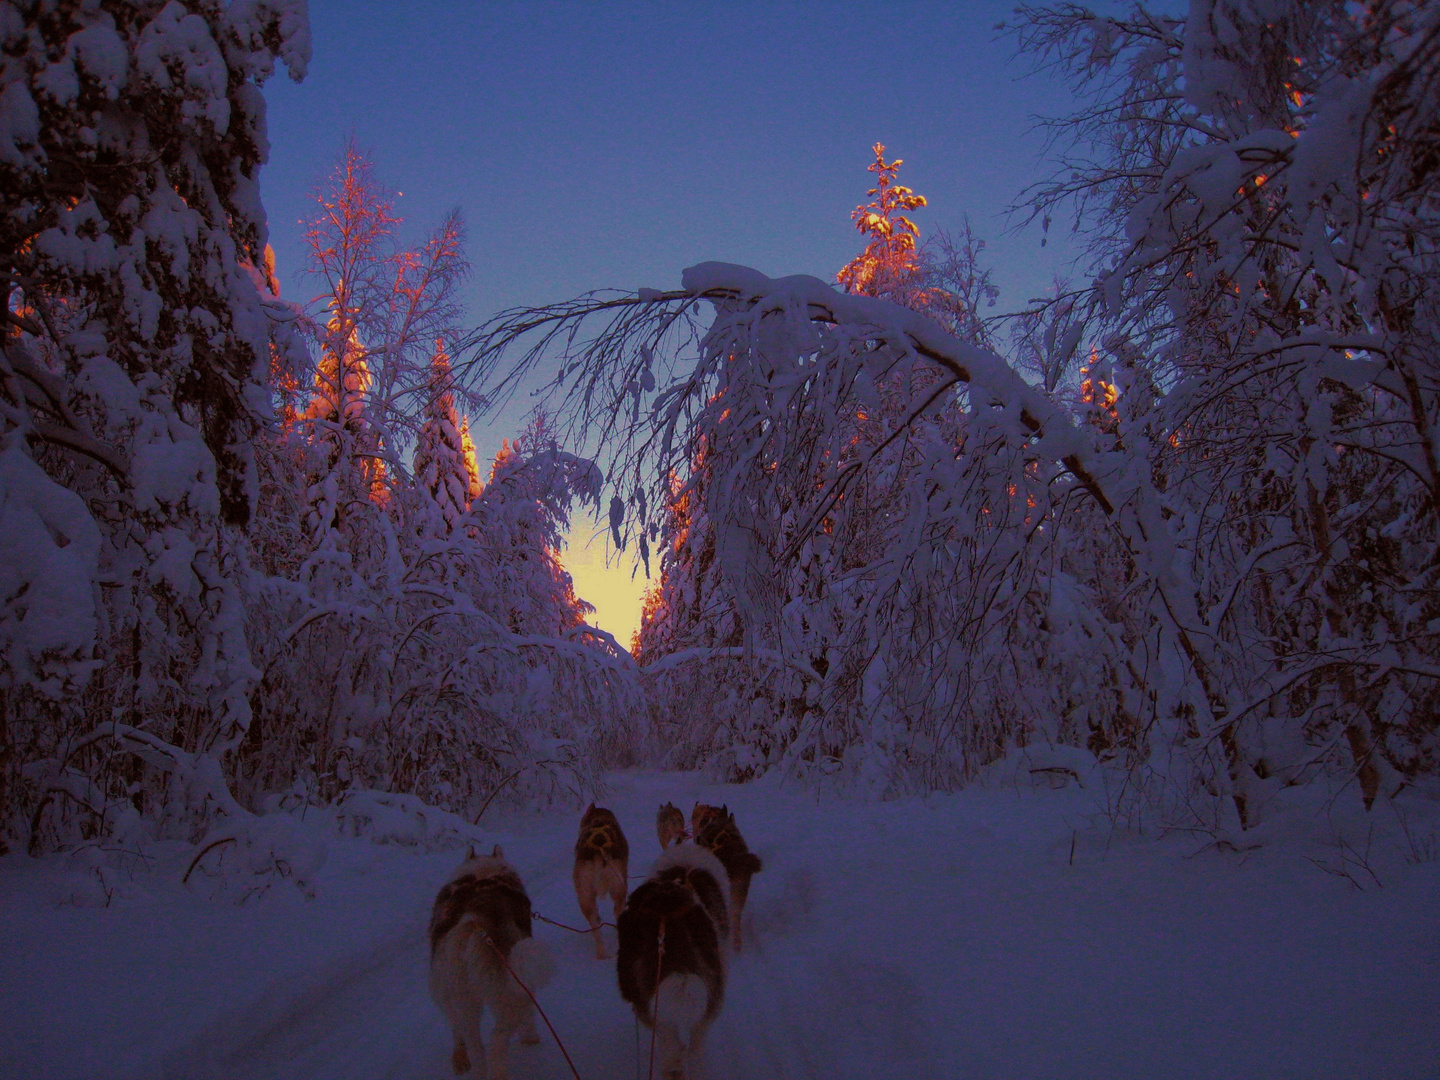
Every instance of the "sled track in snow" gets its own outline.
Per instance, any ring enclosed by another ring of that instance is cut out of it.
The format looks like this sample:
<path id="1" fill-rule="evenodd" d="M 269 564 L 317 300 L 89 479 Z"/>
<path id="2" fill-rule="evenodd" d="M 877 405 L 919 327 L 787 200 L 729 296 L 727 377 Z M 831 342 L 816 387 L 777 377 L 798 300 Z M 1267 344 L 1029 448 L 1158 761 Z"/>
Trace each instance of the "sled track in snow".
<path id="1" fill-rule="evenodd" d="M 906 972 L 856 951 L 865 928 L 843 926 L 818 902 L 820 869 L 795 858 L 797 846 L 783 839 L 774 844 L 747 911 L 747 951 L 732 960 L 725 1007 L 707 1041 L 705 1080 L 904 1080 L 927 1072 L 921 997 Z M 435 1080 L 449 1075 L 449 1030 L 428 997 L 425 961 L 424 903 L 413 917 L 377 929 L 355 950 L 305 973 L 274 979 L 261 994 L 210 1022 L 201 1034 L 164 1055 L 162 1066 L 135 1073 L 136 1080 L 353 1080 Z M 590 938 L 536 926 L 557 957 L 557 982 L 539 997 L 580 1068 L 581 1080 L 631 1080 L 637 1067 L 634 1021 L 614 988 L 613 931 L 607 931 L 612 960 L 596 961 Z M 526 883 L 537 911 L 574 923 L 568 852 L 556 837 L 529 837 L 526 846 L 556 853 L 526 870 Z M 511 1072 L 517 1080 L 560 1080 L 570 1075 L 548 1034 L 538 1048 L 515 1047 Z M 632 888 L 649 865 L 648 857 L 634 858 Z M 649 1033 L 640 1029 L 641 1077 Z"/>
<path id="2" fill-rule="evenodd" d="M 324 1075 L 326 1057 L 334 1068 L 337 1043 L 345 1040 L 366 1017 L 400 1005 L 418 972 L 423 976 L 424 929 L 412 925 L 389 932 L 371 946 L 323 966 L 319 973 L 293 980 L 276 980 L 257 999 L 212 1022 L 200 1036 L 166 1057 L 161 1075 L 166 1080 L 261 1080 L 300 1076 L 306 1064 L 318 1068 L 314 1075 Z"/>
<path id="3" fill-rule="evenodd" d="M 202 1034 L 164 1056 L 159 1075 L 164 1080 L 298 1080 L 310 1077 L 341 1080 L 430 1078 L 449 1075 L 449 1032 L 428 994 L 425 921 L 429 898 L 414 916 L 371 937 L 367 945 L 298 976 L 276 978 L 258 997 L 209 1023 Z M 550 859 L 534 877 L 537 886 L 558 877 L 564 859 Z M 134 1080 L 155 1080 L 153 1067 L 134 1073 Z M 535 1053 L 527 1048 L 516 1054 L 517 1074 L 527 1054 Z"/>

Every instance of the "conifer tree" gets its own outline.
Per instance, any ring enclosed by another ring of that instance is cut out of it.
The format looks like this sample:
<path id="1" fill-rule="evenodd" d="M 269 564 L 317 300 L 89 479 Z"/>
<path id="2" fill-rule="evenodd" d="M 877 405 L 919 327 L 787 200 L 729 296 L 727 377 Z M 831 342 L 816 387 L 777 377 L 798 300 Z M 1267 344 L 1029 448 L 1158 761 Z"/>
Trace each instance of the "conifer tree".
<path id="1" fill-rule="evenodd" d="M 466 512 L 470 503 L 471 473 L 467 456 L 468 425 L 462 429 L 457 417 L 454 396 L 453 377 L 448 356 L 441 341 L 437 339 L 435 352 L 432 358 L 425 416 L 418 435 L 414 459 L 414 475 L 421 488 L 429 497 L 445 533 L 451 531 Z M 473 443 L 468 454 L 473 457 Z"/>
<path id="2" fill-rule="evenodd" d="M 461 443 L 467 474 L 467 507 L 483 493 L 483 485 L 480 475 L 476 448 L 470 433 L 469 414 L 462 417 L 461 426 Z"/>
<path id="3" fill-rule="evenodd" d="M 386 468 L 381 454 L 381 441 L 368 415 L 368 396 L 374 384 L 365 349 L 359 341 L 355 317 L 347 309 L 347 296 L 342 288 L 332 300 L 331 312 L 315 371 L 311 398 L 304 414 L 316 453 L 315 472 L 310 481 L 311 526 L 318 532 L 339 524 L 340 508 L 356 497 L 368 496 L 373 503 L 386 502 Z"/>
<path id="4" fill-rule="evenodd" d="M 125 832 L 145 806 L 182 830 L 216 808 L 234 808 L 217 764 L 245 733 L 254 669 L 243 633 L 233 546 L 253 513 L 257 481 L 253 452 L 270 352 L 271 313 L 253 275 L 264 259 L 266 229 L 257 176 L 267 152 L 262 84 L 279 58 L 300 78 L 310 55 L 304 4 L 282 1 L 262 4 L 6 4 L 0 24 L 0 276 L 5 280 L 0 378 L 0 673 L 0 836 L 25 828 L 32 850 L 95 825 Z"/>

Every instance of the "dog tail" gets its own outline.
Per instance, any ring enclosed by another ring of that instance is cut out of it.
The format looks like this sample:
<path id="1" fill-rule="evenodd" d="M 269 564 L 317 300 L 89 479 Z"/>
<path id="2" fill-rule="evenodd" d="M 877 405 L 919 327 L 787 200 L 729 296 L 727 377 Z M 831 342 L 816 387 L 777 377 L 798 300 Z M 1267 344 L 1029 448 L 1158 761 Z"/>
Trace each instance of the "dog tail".
<path id="1" fill-rule="evenodd" d="M 661 1025 L 673 1026 L 680 1043 L 687 1048 L 691 1046 L 695 1030 L 706 1017 L 709 1006 L 709 990 L 700 976 L 690 973 L 674 973 L 666 976 L 661 982 L 656 995 L 654 1015 Z"/>
<path id="2" fill-rule="evenodd" d="M 552 955 L 547 945 L 533 937 L 520 939 L 513 947 L 509 957 L 509 963 L 515 974 L 530 990 L 536 991 L 550 984 L 554 977 L 555 967 Z"/>
<path id="3" fill-rule="evenodd" d="M 763 866 L 762 860 L 751 852 L 747 852 L 737 860 L 739 864 L 739 868 L 752 874 L 758 873 L 762 870 Z"/>

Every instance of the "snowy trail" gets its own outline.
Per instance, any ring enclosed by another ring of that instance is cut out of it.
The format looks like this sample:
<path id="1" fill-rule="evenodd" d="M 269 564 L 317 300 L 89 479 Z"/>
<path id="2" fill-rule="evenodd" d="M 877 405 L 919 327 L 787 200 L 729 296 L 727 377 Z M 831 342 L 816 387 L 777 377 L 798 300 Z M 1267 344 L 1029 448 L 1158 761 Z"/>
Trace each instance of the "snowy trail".
<path id="1" fill-rule="evenodd" d="M 1440 862 L 1380 865 L 1386 887 L 1359 893 L 1280 844 L 1243 859 L 1149 839 L 1108 843 L 1090 824 L 1095 808 L 1082 792 L 979 790 L 925 800 L 848 804 L 774 786 L 717 787 L 691 775 L 632 773 L 615 776 L 607 799 L 627 830 L 637 882 L 658 851 L 652 820 L 658 802 L 728 801 L 767 868 L 757 877 L 747 915 L 747 951 L 732 962 L 725 1009 L 710 1033 L 708 1080 L 923 1080 L 927 1078 L 1154 1077 L 1435 1080 L 1440 1042 Z M 55 906 L 46 863 L 0 860 L 0 978 L 0 1075 L 17 1079 L 436 1080 L 449 1076 L 449 1034 L 427 993 L 424 928 L 431 900 L 459 856 L 335 839 L 313 903 L 282 891 L 244 908 L 157 886 L 105 909 Z M 637 1074 L 636 1025 L 616 990 L 613 961 L 596 961 L 589 938 L 537 923 L 556 960 L 557 978 L 539 997 L 586 1080 L 629 1080 Z M 487 825 L 524 877 L 536 910 L 571 926 L 581 923 L 569 878 L 574 812 L 498 816 Z M 515 1080 L 566 1080 L 571 1074 L 542 1026 L 542 1045 L 512 1052 Z"/>
<path id="2" fill-rule="evenodd" d="M 428 904 L 383 934 L 378 942 L 333 961 L 312 978 L 271 983 L 246 1005 L 212 1023 L 208 1030 L 172 1055 L 165 1070 L 166 1080 L 279 1080 L 290 1077 L 371 1075 L 391 1080 L 445 1076 L 449 1071 L 449 1034 L 428 997 L 425 925 Z M 565 860 L 555 856 L 529 884 L 534 900 L 560 876 Z M 516 1054 L 520 1061 L 536 1052 L 521 1047 Z"/>
<path id="3" fill-rule="evenodd" d="M 285 1077 L 372 1076 L 395 1080 L 442 1077 L 448 1074 L 449 1035 L 427 995 L 423 923 L 418 916 L 383 932 L 375 943 L 330 962 L 308 978 L 279 980 L 263 987 L 252 1001 L 222 1016 L 167 1059 L 166 1080 L 278 1080 Z M 779 889 L 759 892 L 747 915 L 755 944 L 732 962 L 727 1007 L 711 1033 L 708 1057 L 725 1064 L 722 1075 L 740 1080 L 821 1078 L 841 1075 L 858 1038 L 889 1058 L 904 1044 L 894 1036 L 917 1027 L 914 1007 L 917 991 L 896 972 L 878 972 L 872 964 L 843 965 L 833 954 L 788 940 L 813 923 L 815 865 L 786 866 L 785 847 L 800 847 L 799 829 L 779 845 L 779 871 L 768 875 Z M 596 961 L 588 938 L 539 923 L 536 930 L 554 952 L 560 973 L 541 1001 L 584 1077 L 630 1077 L 637 1068 L 637 1034 L 632 1014 L 615 993 L 613 961 Z M 568 822 L 562 820 L 536 833 L 505 842 L 512 859 L 543 850 L 543 863 L 525 859 L 527 885 L 537 910 L 574 926 L 580 923 L 570 882 Z M 639 827 L 658 798 L 643 784 L 638 792 L 617 791 L 610 800 L 631 827 L 632 877 L 639 881 L 658 848 L 649 830 Z M 540 1080 L 561 1080 L 572 1075 L 546 1032 L 540 1047 L 514 1049 L 513 1072 Z M 817 981 L 847 988 L 818 1007 L 804 1005 Z M 650 1038 L 641 1028 L 638 1045 L 641 1075 L 645 1070 Z M 607 943 L 613 957 L 614 933 L 607 928 Z M 677 799 L 671 784 L 663 797 Z M 837 1042 L 835 1031 L 851 1033 Z"/>
<path id="4" fill-rule="evenodd" d="M 362 1055 L 385 1076 L 419 1075 L 403 1071 L 404 1058 L 411 1055 L 409 1033 L 394 1023 L 395 1016 L 413 1013 L 416 956 L 424 947 L 423 933 L 409 927 L 392 935 L 381 945 L 334 962 L 307 984 L 271 983 L 253 1001 L 213 1022 L 207 1030 L 174 1053 L 167 1062 L 164 1075 L 175 1080 L 231 1077 L 242 1080 L 310 1074 L 323 1075 L 336 1064 Z"/>

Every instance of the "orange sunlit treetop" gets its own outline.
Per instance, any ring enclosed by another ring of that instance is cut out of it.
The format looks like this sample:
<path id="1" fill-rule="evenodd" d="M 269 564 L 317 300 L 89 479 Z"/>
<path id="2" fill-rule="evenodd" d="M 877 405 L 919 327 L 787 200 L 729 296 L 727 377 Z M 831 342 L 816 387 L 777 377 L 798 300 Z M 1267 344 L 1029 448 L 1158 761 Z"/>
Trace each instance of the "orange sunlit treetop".
<path id="1" fill-rule="evenodd" d="M 1120 392 L 1118 387 L 1115 383 L 1107 381 L 1097 373 L 1092 376 L 1091 372 L 1098 366 L 1098 350 L 1092 347 L 1088 364 L 1080 368 L 1080 393 L 1082 402 L 1092 405 L 1106 413 L 1112 421 L 1118 420 L 1117 404 Z"/>
<path id="2" fill-rule="evenodd" d="M 389 502 L 388 471 L 380 453 L 380 440 L 366 418 L 365 401 L 374 380 L 368 366 L 366 350 L 360 341 L 354 320 L 345 307 L 345 295 L 342 285 L 332 303 L 332 315 L 327 325 L 327 335 L 315 373 L 311 399 L 303 419 L 334 425 L 348 431 L 358 442 L 358 461 L 371 502 L 384 506 Z"/>
<path id="3" fill-rule="evenodd" d="M 468 481 L 467 498 L 472 502 L 480 496 L 483 490 L 483 484 L 480 473 L 475 445 L 472 438 L 467 414 L 462 419 L 460 434 Z"/>
<path id="4" fill-rule="evenodd" d="M 858 230 L 867 236 L 866 249 L 837 273 L 837 280 L 848 292 L 866 295 L 879 295 L 894 289 L 917 271 L 916 244 L 919 234 L 918 228 L 905 213 L 928 205 L 926 198 L 897 183 L 896 178 L 903 159 L 885 162 L 883 144 L 877 142 L 872 148 L 876 161 L 868 168 L 878 176 L 874 186 L 867 191 L 872 201 L 855 209 L 851 216 Z"/>

